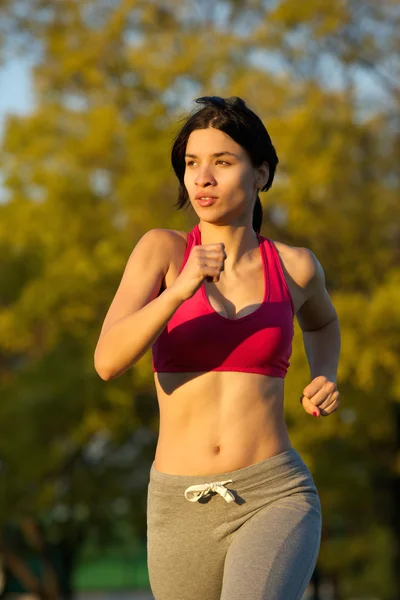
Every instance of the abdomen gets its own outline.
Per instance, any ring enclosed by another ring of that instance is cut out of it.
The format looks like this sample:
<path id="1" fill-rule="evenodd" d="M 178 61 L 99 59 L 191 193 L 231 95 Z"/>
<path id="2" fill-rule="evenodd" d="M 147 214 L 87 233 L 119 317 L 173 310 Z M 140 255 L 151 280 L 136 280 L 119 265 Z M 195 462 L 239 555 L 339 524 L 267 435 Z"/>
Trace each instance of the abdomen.
<path id="1" fill-rule="evenodd" d="M 172 474 L 195 475 L 218 473 L 242 468 L 284 451 L 291 447 L 283 415 L 284 380 L 280 378 L 237 372 L 210 372 L 206 373 L 155 373 L 155 380 L 160 412 L 160 428 L 154 466 L 160 471 Z"/>

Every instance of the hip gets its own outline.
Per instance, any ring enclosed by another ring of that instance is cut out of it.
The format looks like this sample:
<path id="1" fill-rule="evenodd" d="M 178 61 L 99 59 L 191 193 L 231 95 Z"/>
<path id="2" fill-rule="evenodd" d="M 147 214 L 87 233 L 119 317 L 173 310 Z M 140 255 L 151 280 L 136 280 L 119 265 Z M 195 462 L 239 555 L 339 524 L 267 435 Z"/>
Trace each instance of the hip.
<path id="1" fill-rule="evenodd" d="M 299 454 L 293 447 L 286 451 L 259 462 L 240 469 L 205 475 L 177 475 L 160 472 L 152 463 L 148 488 L 147 513 L 149 533 L 155 528 L 169 535 L 184 522 L 201 537 L 207 535 L 220 539 L 229 537 L 258 512 L 269 507 L 279 507 L 294 511 L 320 526 L 321 520 L 321 506 L 318 492 L 311 473 Z"/>

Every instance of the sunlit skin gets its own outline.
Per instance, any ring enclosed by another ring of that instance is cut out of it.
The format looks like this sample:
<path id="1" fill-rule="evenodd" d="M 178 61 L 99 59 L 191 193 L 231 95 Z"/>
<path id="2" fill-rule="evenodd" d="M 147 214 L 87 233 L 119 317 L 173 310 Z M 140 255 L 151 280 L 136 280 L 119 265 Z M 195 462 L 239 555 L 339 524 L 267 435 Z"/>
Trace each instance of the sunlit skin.
<path id="1" fill-rule="evenodd" d="M 200 220 L 199 226 L 203 244 L 220 242 L 224 243 L 227 256 L 224 266 L 225 276 L 236 267 L 245 254 L 258 246 L 257 238 L 252 226 L 252 217 L 258 189 L 267 183 L 269 171 L 267 163 L 258 168 L 254 168 L 245 149 L 222 131 L 210 127 L 206 129 L 196 130 L 191 133 L 188 140 L 185 160 L 186 164 L 184 182 L 191 203 Z M 218 196 L 218 200 L 213 206 L 202 207 L 196 202 L 195 195 L 202 191 Z M 223 152 L 233 153 L 215 157 L 211 154 L 219 154 Z"/>
<path id="2" fill-rule="evenodd" d="M 155 333 L 149 331 L 157 321 L 162 328 L 182 303 L 190 297 L 191 287 L 201 285 L 212 309 L 232 322 L 257 310 L 266 294 L 268 273 L 264 273 L 262 254 L 253 225 L 253 211 L 258 189 L 265 187 L 268 180 L 268 165 L 253 166 L 246 150 L 224 133 L 213 128 L 192 131 L 187 142 L 184 179 L 189 198 L 198 218 L 202 248 L 195 249 L 194 258 L 214 255 L 219 257 L 199 265 L 190 255 L 186 266 L 181 270 L 187 248 L 188 231 L 164 230 L 149 231 L 134 250 L 104 322 L 95 353 L 95 365 L 100 375 L 107 380 L 118 376 L 141 357 Z M 154 465 L 161 472 L 180 475 L 207 475 L 240 469 L 290 449 L 291 445 L 284 417 L 284 378 L 237 371 L 193 372 L 155 372 L 154 376 L 160 415 L 159 433 Z M 301 328 L 312 375 L 312 382 L 303 389 L 303 408 L 309 415 L 328 416 L 339 407 L 336 377 L 340 340 L 337 315 L 326 289 L 323 268 L 308 248 L 293 247 L 270 239 L 276 249 L 297 319 Z M 197 196 L 213 195 L 216 201 L 210 206 L 200 206 Z M 126 331 L 125 318 L 134 333 Z M 147 262 L 153 260 L 149 277 Z M 210 330 L 210 350 L 214 333 Z"/>
<path id="3" fill-rule="evenodd" d="M 251 373 L 210 371 L 205 373 L 155 373 L 155 381 L 160 411 L 160 428 L 154 466 L 160 471 L 171 474 L 196 475 L 226 472 L 244 467 L 285 451 L 291 447 L 284 416 L 284 379 Z M 264 275 L 257 237 L 252 225 L 254 205 L 258 190 L 266 185 L 269 173 L 267 163 L 254 168 L 246 151 L 224 132 L 211 128 L 191 132 L 186 149 L 184 182 L 191 203 L 198 217 L 202 244 L 224 243 L 226 258 L 218 282 L 204 281 L 207 296 L 214 310 L 231 319 L 252 313 L 262 301 L 264 288 Z M 294 248 L 275 242 L 288 274 L 287 281 L 297 313 L 309 296 L 309 282 L 314 281 L 315 263 L 305 248 Z M 333 396 L 337 386 L 328 378 L 320 375 L 304 390 L 303 407 L 310 415 L 318 405 L 329 412 L 336 410 L 337 398 Z M 314 305 L 302 316 L 302 324 L 312 330 L 323 326 L 334 312 L 321 279 L 316 279 L 318 290 Z M 177 232 L 176 248 L 165 281 L 167 289 L 176 281 L 185 252 L 187 232 Z M 212 206 L 200 206 L 195 198 L 199 192 L 219 197 Z"/>
<path id="4" fill-rule="evenodd" d="M 291 448 L 283 416 L 283 379 L 248 373 L 232 372 L 211 372 L 207 373 L 156 373 L 155 381 L 160 407 L 160 431 L 154 466 L 162 471 L 179 474 L 197 474 L 219 472 L 242 467 Z M 257 193 L 267 182 L 269 173 L 267 164 L 254 168 L 246 151 L 226 134 L 213 128 L 193 131 L 188 140 L 186 151 L 186 165 L 184 182 L 192 205 L 198 216 L 203 244 L 224 243 L 227 257 L 218 283 L 205 282 L 206 292 L 214 309 L 229 317 L 242 316 L 245 309 L 251 313 L 262 300 L 264 287 L 263 267 L 256 234 L 252 226 L 253 209 Z M 213 206 L 201 207 L 195 198 L 199 191 L 219 197 Z M 183 255 L 178 257 L 166 279 L 167 286 L 172 285 L 178 274 Z M 233 153 L 216 156 L 223 152 Z"/>

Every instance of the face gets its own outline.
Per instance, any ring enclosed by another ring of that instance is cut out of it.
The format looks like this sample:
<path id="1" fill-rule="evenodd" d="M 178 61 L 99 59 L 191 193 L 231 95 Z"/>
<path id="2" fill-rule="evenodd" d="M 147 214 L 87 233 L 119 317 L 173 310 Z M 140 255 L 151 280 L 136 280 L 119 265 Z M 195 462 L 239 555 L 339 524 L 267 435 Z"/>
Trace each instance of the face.
<path id="1" fill-rule="evenodd" d="M 257 194 L 257 188 L 262 188 L 268 180 L 268 166 L 266 162 L 261 168 L 254 168 L 245 149 L 234 141 L 231 137 L 219 130 L 211 128 L 196 130 L 190 134 L 186 149 L 184 182 L 191 204 L 200 219 L 210 222 L 227 222 L 238 225 L 252 222 L 254 204 Z M 207 205 L 207 200 L 201 201 L 195 197 L 199 195 L 204 197 L 213 196 L 213 201 Z"/>

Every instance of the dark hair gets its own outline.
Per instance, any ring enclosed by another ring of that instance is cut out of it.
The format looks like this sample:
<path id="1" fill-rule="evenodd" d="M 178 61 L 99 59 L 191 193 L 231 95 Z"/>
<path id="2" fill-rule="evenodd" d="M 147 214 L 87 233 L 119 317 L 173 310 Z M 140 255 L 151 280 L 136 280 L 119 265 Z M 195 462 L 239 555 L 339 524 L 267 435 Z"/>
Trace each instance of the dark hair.
<path id="1" fill-rule="evenodd" d="M 244 101 L 238 97 L 223 98 L 216 96 L 207 96 L 196 98 L 195 102 L 204 106 L 191 114 L 174 139 L 171 155 L 172 165 L 180 183 L 178 200 L 175 205 L 180 209 L 188 203 L 189 197 L 184 184 L 185 162 L 185 155 L 188 138 L 192 131 L 212 127 L 222 131 L 228 135 L 248 152 L 253 167 L 259 167 L 263 162 L 267 162 L 269 167 L 269 178 L 262 191 L 267 191 L 272 185 L 278 160 L 277 154 L 266 129 L 259 117 L 247 107 Z M 258 193 L 253 214 L 253 227 L 256 232 L 260 233 L 263 215 L 261 202 Z"/>

